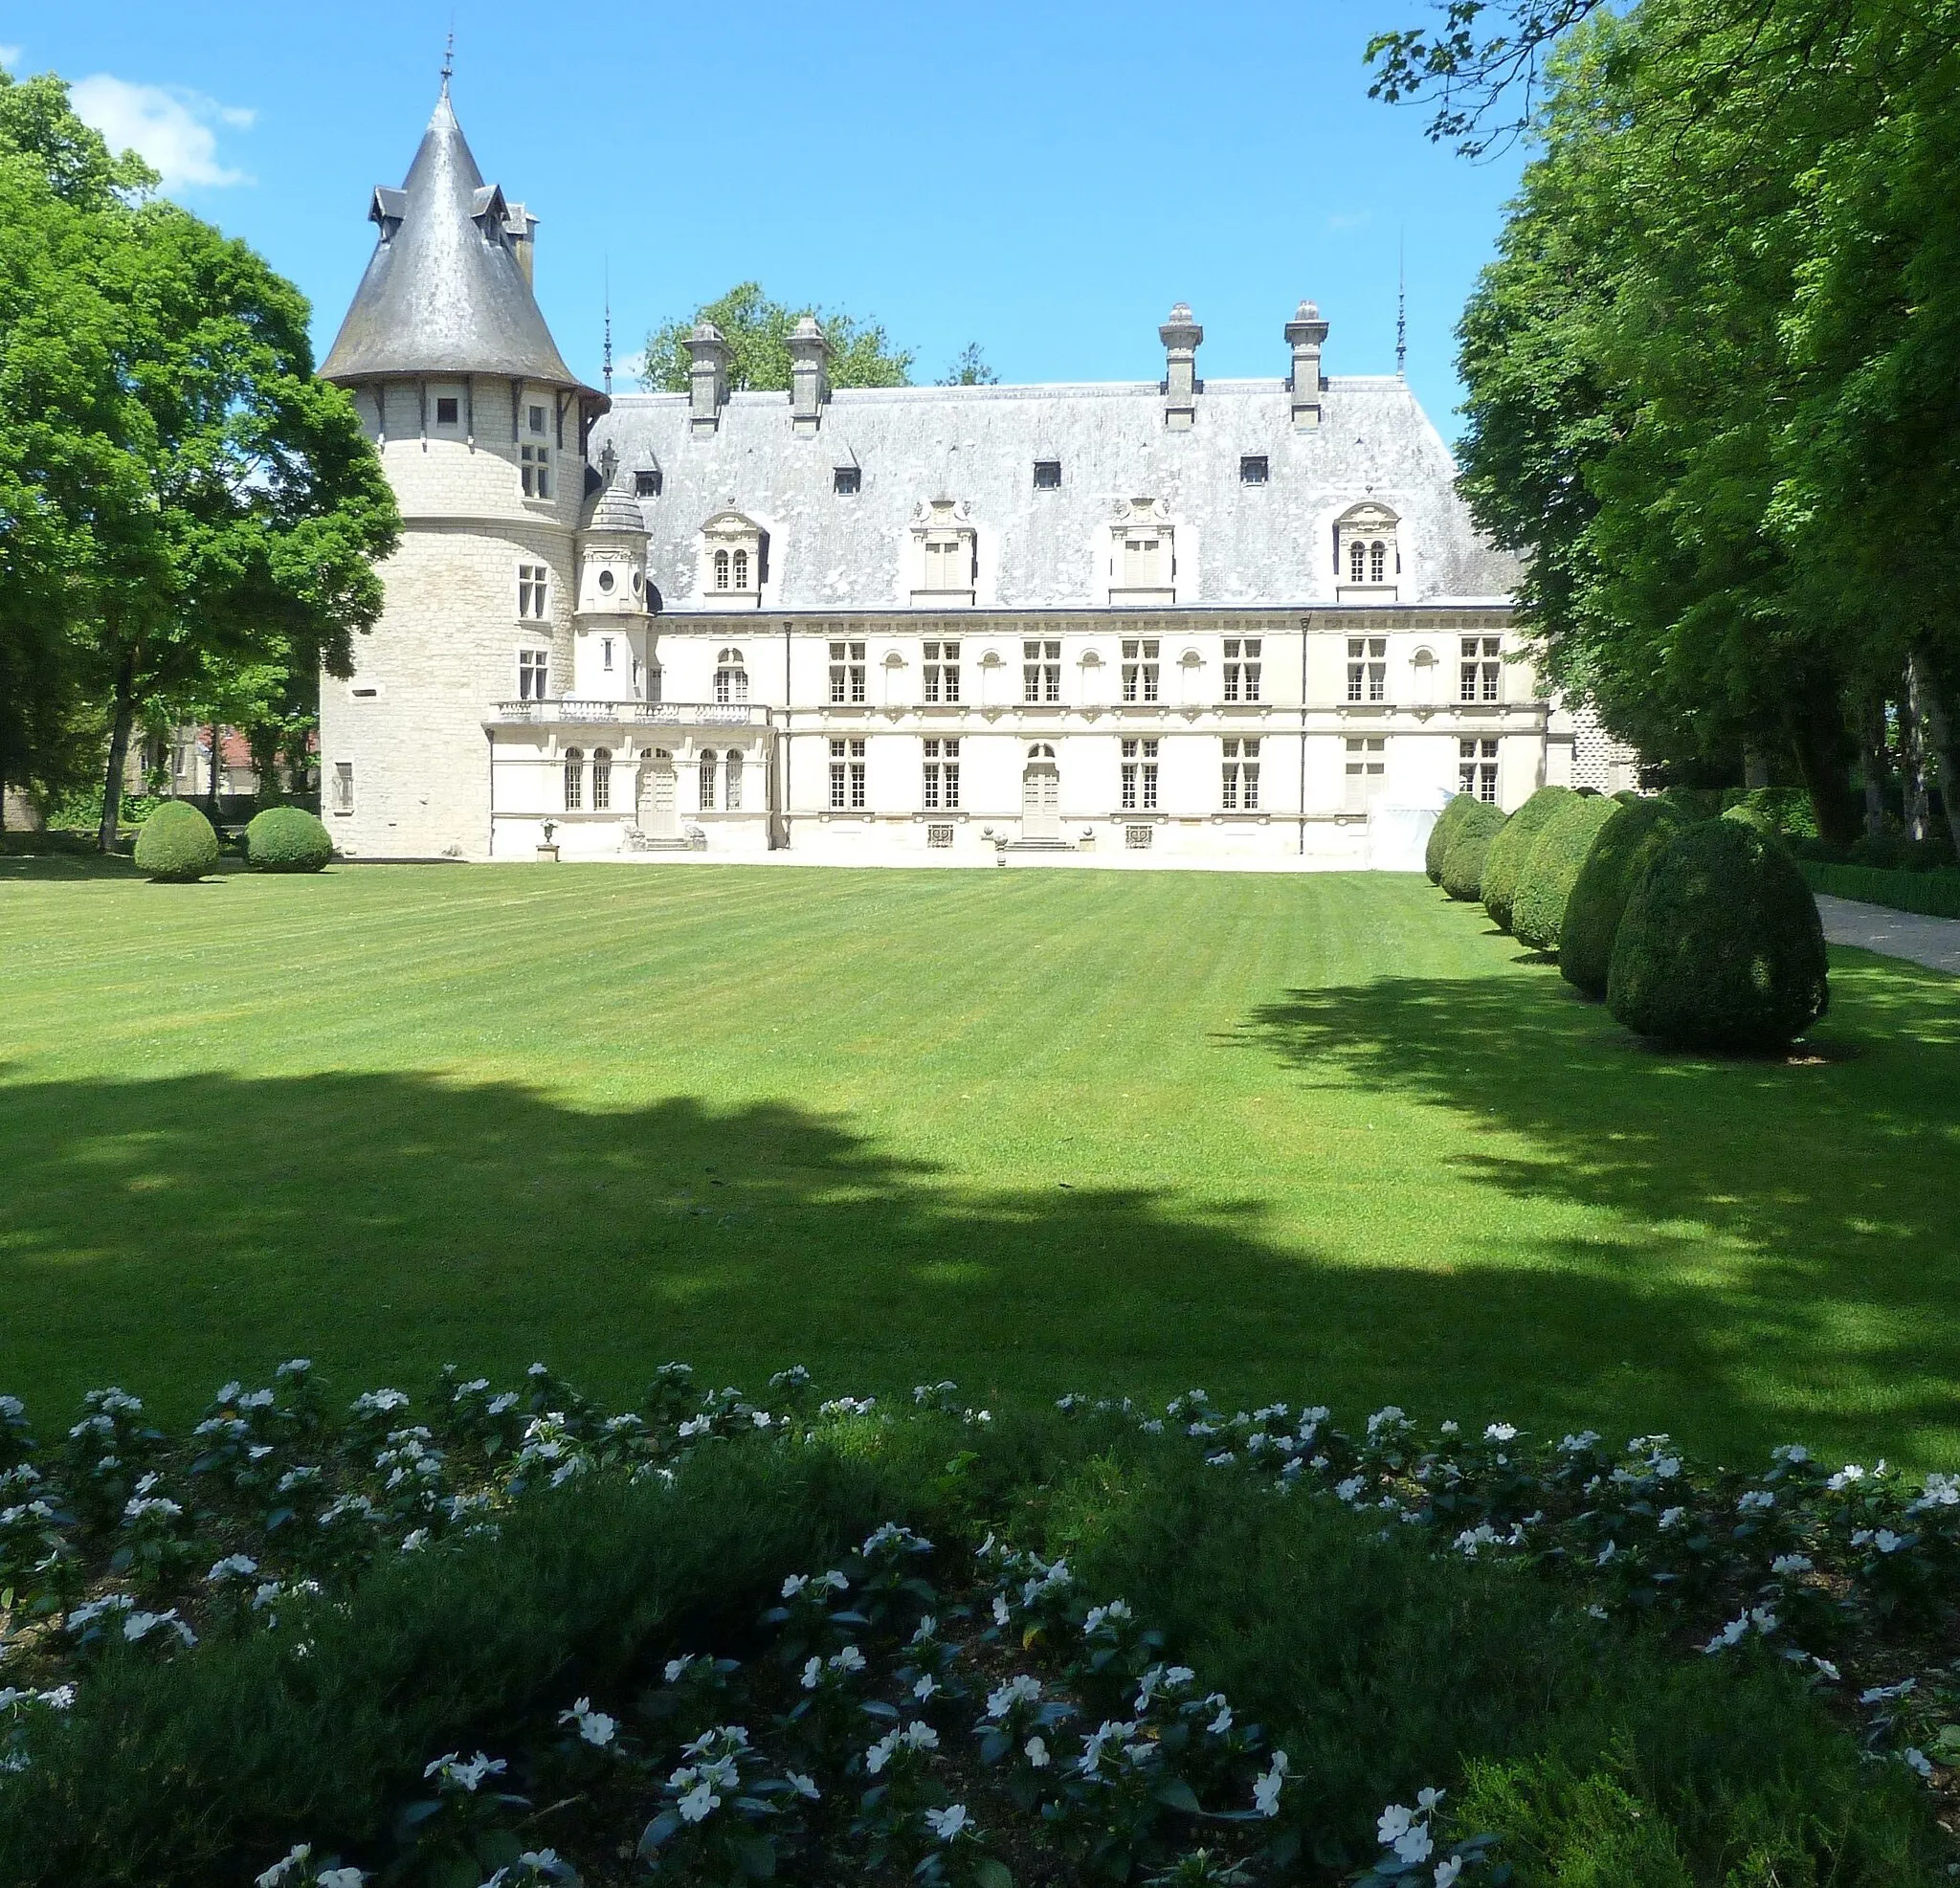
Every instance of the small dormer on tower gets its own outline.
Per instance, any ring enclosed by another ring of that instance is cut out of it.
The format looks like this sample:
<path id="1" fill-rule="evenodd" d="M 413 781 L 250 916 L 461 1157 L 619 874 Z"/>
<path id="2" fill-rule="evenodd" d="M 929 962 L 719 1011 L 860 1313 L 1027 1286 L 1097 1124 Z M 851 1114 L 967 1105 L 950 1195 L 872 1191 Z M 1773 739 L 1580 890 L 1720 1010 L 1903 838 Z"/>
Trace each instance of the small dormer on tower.
<path id="1" fill-rule="evenodd" d="M 727 369 L 732 354 L 720 330 L 711 322 L 703 321 L 694 328 L 687 341 L 690 356 L 690 433 L 697 437 L 710 437 L 718 431 L 720 415 L 728 398 Z"/>
<path id="2" fill-rule="evenodd" d="M 1329 330 L 1313 300 L 1304 299 L 1299 305 L 1295 318 L 1284 325 L 1284 334 L 1292 353 L 1292 372 L 1287 384 L 1290 395 L 1293 426 L 1303 431 L 1319 427 L 1322 417 L 1322 395 L 1325 386 L 1322 369 L 1322 351 Z"/>
<path id="3" fill-rule="evenodd" d="M 822 411 L 830 396 L 828 375 L 829 343 L 813 314 L 801 317 L 787 343 L 791 361 L 792 431 L 799 436 L 814 435 L 821 428 Z"/>
<path id="4" fill-rule="evenodd" d="M 638 506 L 621 483 L 610 482 L 603 489 L 580 540 L 580 573 L 577 611 L 580 616 L 640 617 L 646 612 L 645 556 L 649 536 Z"/>
<path id="5" fill-rule="evenodd" d="M 1163 384 L 1165 423 L 1168 430 L 1190 430 L 1194 424 L 1197 395 L 1202 391 L 1202 382 L 1195 376 L 1195 354 L 1204 338 L 1204 330 L 1193 319 L 1190 305 L 1180 302 L 1174 305 L 1159 331 L 1167 355 L 1166 376 Z"/>

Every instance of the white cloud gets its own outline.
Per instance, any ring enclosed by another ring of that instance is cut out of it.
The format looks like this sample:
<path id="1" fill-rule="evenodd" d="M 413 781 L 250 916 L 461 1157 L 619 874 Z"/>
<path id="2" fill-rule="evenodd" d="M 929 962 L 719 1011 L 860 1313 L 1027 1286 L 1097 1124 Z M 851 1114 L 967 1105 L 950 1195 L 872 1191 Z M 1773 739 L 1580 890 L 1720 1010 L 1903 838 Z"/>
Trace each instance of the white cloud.
<path id="1" fill-rule="evenodd" d="M 24 56 L 24 48 L 14 44 L 0 44 L 0 65 L 11 71 L 16 71 Z"/>
<path id="2" fill-rule="evenodd" d="M 70 93 L 76 115 L 100 132 L 114 150 L 133 148 L 160 173 L 165 190 L 186 186 L 216 188 L 253 182 L 246 172 L 220 163 L 214 123 L 234 129 L 249 129 L 257 115 L 250 109 L 227 106 L 189 90 L 134 83 L 103 73 L 76 81 Z"/>

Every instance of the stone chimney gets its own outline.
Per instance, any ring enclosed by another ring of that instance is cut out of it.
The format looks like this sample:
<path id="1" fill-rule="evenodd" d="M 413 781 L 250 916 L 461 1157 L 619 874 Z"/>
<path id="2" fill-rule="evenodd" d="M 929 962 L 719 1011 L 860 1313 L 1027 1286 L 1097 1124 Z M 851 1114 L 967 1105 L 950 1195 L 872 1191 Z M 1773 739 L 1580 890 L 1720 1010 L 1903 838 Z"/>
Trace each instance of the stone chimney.
<path id="1" fill-rule="evenodd" d="M 786 342 L 791 358 L 792 431 L 799 436 L 814 435 L 820 429 L 823 407 L 830 395 L 828 377 L 828 342 L 814 317 L 806 313 Z"/>
<path id="2" fill-rule="evenodd" d="M 719 329 L 712 322 L 702 322 L 694 328 L 687 343 L 691 358 L 690 433 L 697 437 L 712 436 L 718 429 L 720 413 L 727 399 L 727 366 L 732 354 Z"/>
<path id="3" fill-rule="evenodd" d="M 1292 351 L 1292 374 L 1288 382 L 1294 427 L 1303 430 L 1319 427 L 1322 417 L 1322 350 L 1328 332 L 1328 323 L 1321 319 L 1317 305 L 1309 300 L 1300 302 L 1295 319 L 1285 324 L 1284 334 Z"/>
<path id="4" fill-rule="evenodd" d="M 535 233 L 539 219 L 528 212 L 524 204 L 507 205 L 505 227 L 514 254 L 527 284 L 534 284 Z"/>
<path id="5" fill-rule="evenodd" d="M 1167 369 L 1163 389 L 1165 403 L 1165 422 L 1168 430 L 1189 430 L 1194 425 L 1196 397 L 1203 385 L 1195 377 L 1195 351 L 1205 336 L 1202 327 L 1193 321 L 1190 307 L 1182 302 L 1175 304 L 1159 331 L 1167 355 Z"/>

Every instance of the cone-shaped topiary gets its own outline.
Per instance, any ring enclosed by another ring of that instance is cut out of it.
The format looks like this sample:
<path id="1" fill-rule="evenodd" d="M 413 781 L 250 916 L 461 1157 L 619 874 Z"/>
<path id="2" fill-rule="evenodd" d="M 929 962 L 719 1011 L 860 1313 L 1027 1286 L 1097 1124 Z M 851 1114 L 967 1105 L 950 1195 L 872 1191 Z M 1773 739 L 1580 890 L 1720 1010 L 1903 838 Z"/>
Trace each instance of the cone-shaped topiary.
<path id="1" fill-rule="evenodd" d="M 1659 798 L 1623 802 L 1596 834 L 1568 900 L 1559 950 L 1559 968 L 1565 979 L 1595 998 L 1605 998 L 1615 937 L 1629 899 L 1672 834 L 1685 822 L 1674 807 Z"/>
<path id="2" fill-rule="evenodd" d="M 1829 1002 L 1825 943 L 1815 900 L 1793 856 L 1779 841 L 1745 820 L 1719 818 L 1685 826 L 1675 833 L 1634 893 L 1619 925 L 1610 970 L 1607 1003 L 1615 1018 L 1640 1033 L 1688 1049 L 1768 1052 L 1783 1049 L 1825 1012 Z"/>
<path id="3" fill-rule="evenodd" d="M 1465 813 L 1480 803 L 1473 795 L 1459 793 L 1452 798 L 1441 811 L 1432 828 L 1426 844 L 1425 870 L 1431 883 L 1440 885 L 1443 862 Z"/>
<path id="4" fill-rule="evenodd" d="M 1500 837 L 1493 839 L 1483 869 L 1483 901 L 1487 911 L 1502 931 L 1512 929 L 1514 899 L 1520 877 L 1537 836 L 1573 794 L 1570 788 L 1548 786 L 1538 789 L 1511 817 Z"/>
<path id="5" fill-rule="evenodd" d="M 1532 844 L 1513 901 L 1513 935 L 1538 951 L 1560 951 L 1570 895 L 1599 833 L 1622 808 L 1598 794 L 1575 794 L 1559 808 Z"/>
<path id="6" fill-rule="evenodd" d="M 1479 802 L 1471 811 L 1461 815 L 1458 831 L 1444 860 L 1441 885 L 1451 898 L 1475 903 L 1481 897 L 1484 865 L 1490 842 L 1507 825 L 1505 815 L 1495 807 Z"/>
<path id="7" fill-rule="evenodd" d="M 318 872 L 333 858 L 332 839 L 322 820 L 301 808 L 285 806 L 267 809 L 256 814 L 247 826 L 244 837 L 247 860 L 252 869 L 274 872 Z"/>
<path id="8" fill-rule="evenodd" d="M 167 801 L 149 814 L 138 831 L 134 854 L 137 868 L 155 882 L 187 882 L 194 880 L 214 869 L 219 859 L 219 842 L 212 824 L 198 809 L 184 801 Z"/>

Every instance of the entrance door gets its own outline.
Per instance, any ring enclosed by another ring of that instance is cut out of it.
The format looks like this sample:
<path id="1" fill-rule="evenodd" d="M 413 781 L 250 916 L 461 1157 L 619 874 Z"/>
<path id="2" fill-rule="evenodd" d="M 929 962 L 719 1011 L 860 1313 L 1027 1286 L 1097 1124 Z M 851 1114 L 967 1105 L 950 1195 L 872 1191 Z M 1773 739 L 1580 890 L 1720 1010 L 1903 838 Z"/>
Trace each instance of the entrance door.
<path id="1" fill-rule="evenodd" d="M 641 773 L 639 817 L 641 830 L 651 837 L 671 838 L 679 836 L 676 807 L 676 771 L 671 755 L 667 750 L 655 750 L 650 763 Z"/>
<path id="2" fill-rule="evenodd" d="M 1041 744 L 1030 750 L 1030 761 L 1023 773 L 1023 800 L 1022 837 L 1032 839 L 1052 839 L 1060 837 L 1058 804 L 1058 769 L 1054 759 L 1052 746 Z"/>

